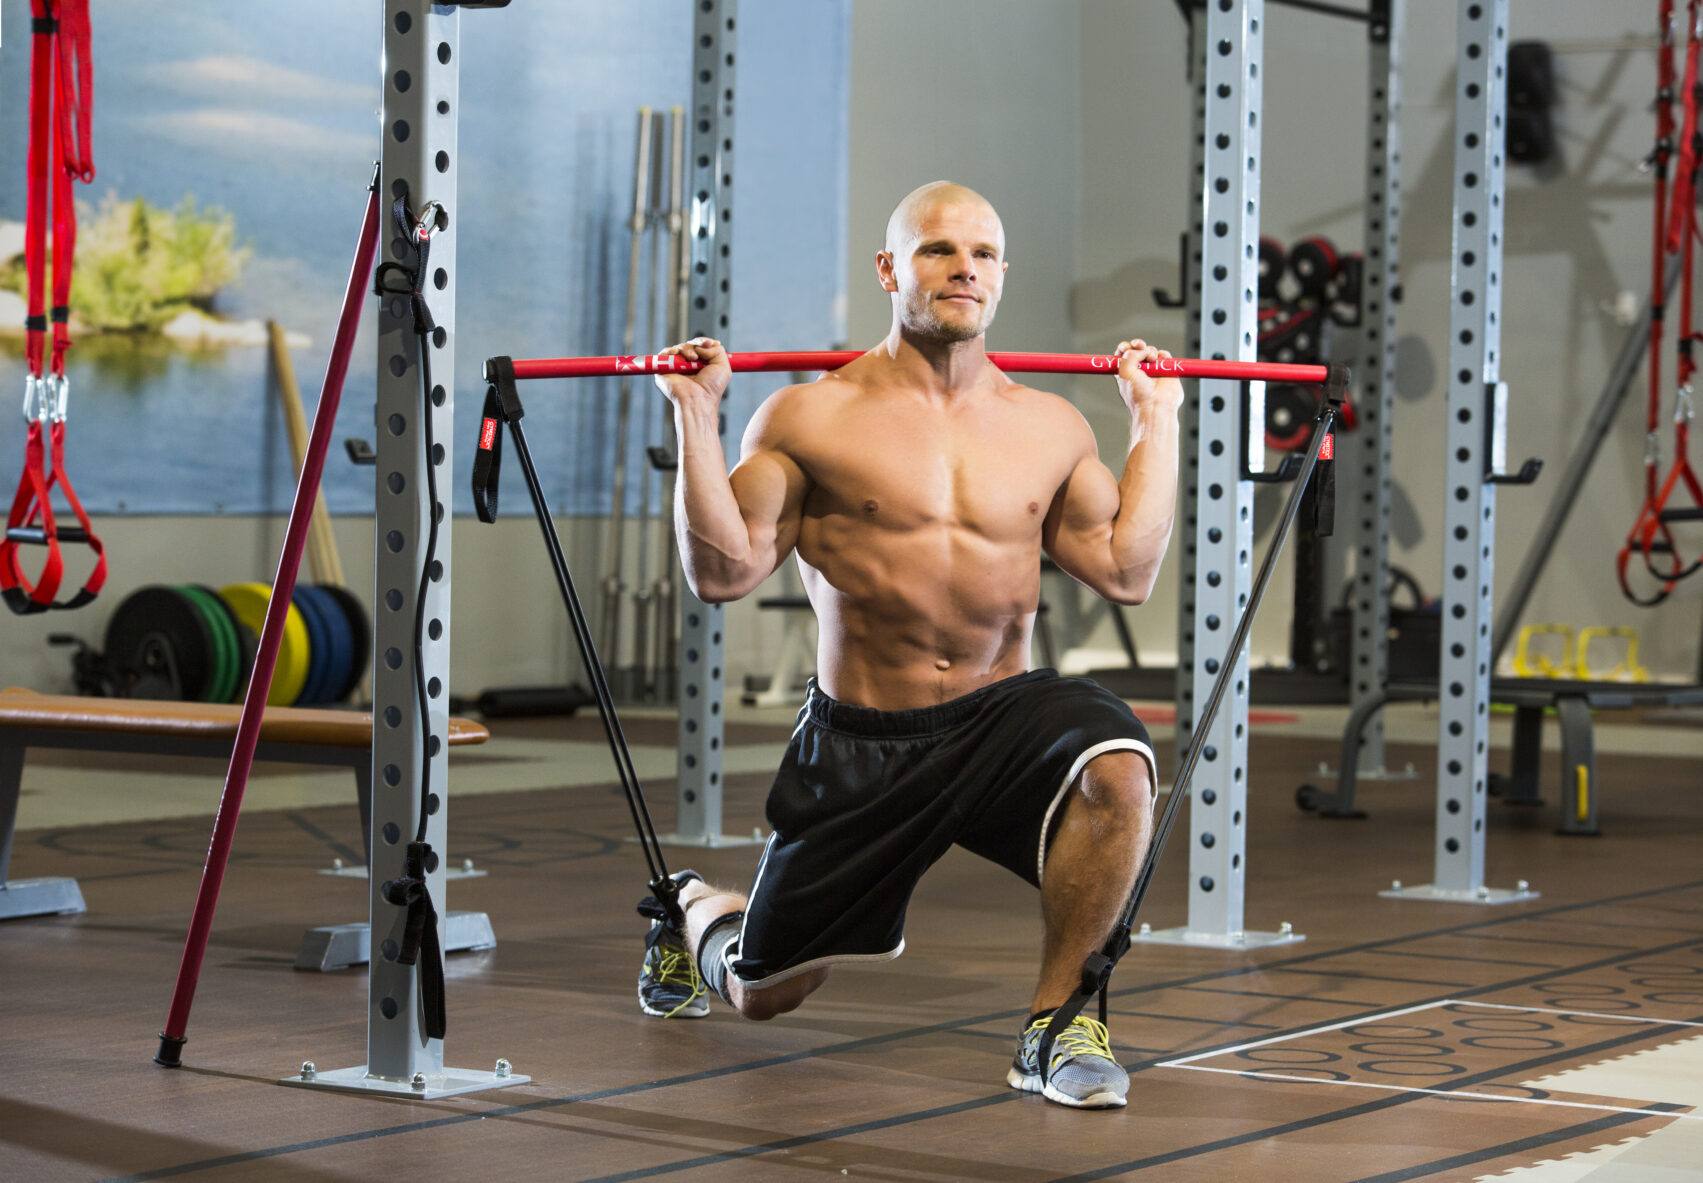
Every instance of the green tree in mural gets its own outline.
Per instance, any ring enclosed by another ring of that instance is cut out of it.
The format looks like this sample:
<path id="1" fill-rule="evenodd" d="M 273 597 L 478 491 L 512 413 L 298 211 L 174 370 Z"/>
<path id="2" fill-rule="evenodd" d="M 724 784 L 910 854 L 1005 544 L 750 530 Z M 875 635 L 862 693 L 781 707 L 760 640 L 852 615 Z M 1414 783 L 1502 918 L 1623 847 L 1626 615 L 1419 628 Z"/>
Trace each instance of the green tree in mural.
<path id="1" fill-rule="evenodd" d="M 233 216 L 218 209 L 198 210 L 193 197 L 186 197 L 174 211 L 155 206 L 140 198 L 124 201 L 109 193 L 93 213 L 81 211 L 73 279 L 75 317 L 90 329 L 116 331 L 155 331 L 187 308 L 207 308 L 220 288 L 236 279 L 250 252 L 237 246 Z M 23 262 L 18 258 L 0 274 L 0 286 L 22 293 L 25 285 Z"/>

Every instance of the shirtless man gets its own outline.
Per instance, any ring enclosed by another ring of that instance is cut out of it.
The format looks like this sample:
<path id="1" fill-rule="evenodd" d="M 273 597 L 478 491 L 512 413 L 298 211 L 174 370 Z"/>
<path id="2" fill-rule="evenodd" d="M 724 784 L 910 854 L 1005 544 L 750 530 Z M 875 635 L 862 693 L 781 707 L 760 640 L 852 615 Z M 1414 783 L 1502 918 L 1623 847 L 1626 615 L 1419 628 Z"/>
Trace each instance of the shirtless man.
<path id="1" fill-rule="evenodd" d="M 749 898 L 680 871 L 685 934 L 654 919 L 638 991 L 646 1014 L 687 1018 L 708 1012 L 705 984 L 747 1019 L 765 1019 L 793 1010 L 825 981 L 830 963 L 890 959 L 902 952 L 904 911 L 919 876 L 954 843 L 999 863 L 1040 888 L 1045 934 L 1039 978 L 1007 1083 L 1070 1107 L 1124 1106 L 1128 1083 L 1102 1025 L 1082 1016 L 1057 1035 L 1045 1090 L 1035 1051 L 1053 1010 L 1073 993 L 1085 958 L 1102 944 L 1129 892 L 1150 837 L 1156 774 L 1147 732 L 1123 702 L 1091 682 L 1028 668 L 1042 551 L 1085 586 L 1114 603 L 1140 605 L 1151 591 L 1171 534 L 1178 466 L 1179 381 L 1146 376 L 1136 363 L 1170 355 L 1139 340 L 1120 342 L 1117 387 L 1130 416 L 1130 446 L 1120 478 L 1102 465 L 1089 424 L 1066 399 L 1017 384 L 987 360 L 984 335 L 995 315 L 1007 266 L 1001 220 L 987 200 L 962 186 L 938 181 L 910 193 L 892 213 L 875 271 L 892 304 L 891 332 L 876 348 L 814 383 L 778 390 L 755 413 L 730 476 L 717 431 L 718 408 L 731 376 L 722 344 L 704 337 L 665 350 L 704 364 L 697 374 L 657 376 L 673 407 L 681 457 L 674 518 L 686 577 L 701 600 L 724 603 L 752 593 L 794 550 L 820 627 L 818 670 L 766 806 L 771 837 Z"/>

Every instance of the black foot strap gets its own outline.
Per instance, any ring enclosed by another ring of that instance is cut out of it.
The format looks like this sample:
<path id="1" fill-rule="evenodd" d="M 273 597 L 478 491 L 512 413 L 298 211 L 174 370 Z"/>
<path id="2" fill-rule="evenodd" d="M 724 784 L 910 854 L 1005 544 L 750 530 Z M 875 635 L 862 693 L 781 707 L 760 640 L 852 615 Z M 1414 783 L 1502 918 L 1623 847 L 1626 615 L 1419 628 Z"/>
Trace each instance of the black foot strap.
<path id="1" fill-rule="evenodd" d="M 426 876 L 426 864 L 432 852 L 429 843 L 416 842 L 408 844 L 403 876 L 382 883 L 381 893 L 389 904 L 406 909 L 405 927 L 397 958 L 400 964 L 413 966 L 418 962 L 424 1027 L 429 1038 L 444 1038 L 447 1027 L 443 957 L 438 932 L 438 916 L 430 898 Z"/>

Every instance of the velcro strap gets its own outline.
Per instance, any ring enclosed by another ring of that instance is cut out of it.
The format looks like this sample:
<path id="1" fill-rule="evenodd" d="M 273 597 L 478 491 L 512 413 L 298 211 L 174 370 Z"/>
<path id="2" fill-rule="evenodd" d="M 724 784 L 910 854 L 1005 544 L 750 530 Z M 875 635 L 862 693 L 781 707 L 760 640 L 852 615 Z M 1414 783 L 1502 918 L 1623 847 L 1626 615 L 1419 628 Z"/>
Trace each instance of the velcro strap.
<path id="1" fill-rule="evenodd" d="M 31 21 L 31 32 L 36 35 L 52 35 L 58 31 L 59 23 L 54 17 L 33 17 Z"/>
<path id="2" fill-rule="evenodd" d="M 48 321 L 46 316 L 42 314 L 32 314 L 25 317 L 24 324 L 27 331 L 44 332 L 48 329 Z"/>
<path id="3" fill-rule="evenodd" d="M 62 304 L 54 307 L 50 310 L 51 320 L 55 323 L 68 323 L 70 314 L 70 307 Z"/>

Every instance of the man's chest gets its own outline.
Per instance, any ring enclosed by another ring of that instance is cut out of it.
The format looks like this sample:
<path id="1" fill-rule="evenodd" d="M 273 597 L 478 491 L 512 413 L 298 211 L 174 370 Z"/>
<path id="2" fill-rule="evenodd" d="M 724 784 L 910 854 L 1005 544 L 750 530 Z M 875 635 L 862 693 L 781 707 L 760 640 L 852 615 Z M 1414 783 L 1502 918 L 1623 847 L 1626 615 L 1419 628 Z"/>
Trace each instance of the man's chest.
<path id="1" fill-rule="evenodd" d="M 905 530 L 938 525 L 955 526 L 993 537 L 1026 535 L 1036 530 L 1069 473 L 1068 457 L 1037 417 L 1006 413 L 956 417 L 884 415 L 861 409 L 837 417 L 803 459 L 814 488 L 805 512 L 823 516 L 842 515 L 885 528 Z"/>

